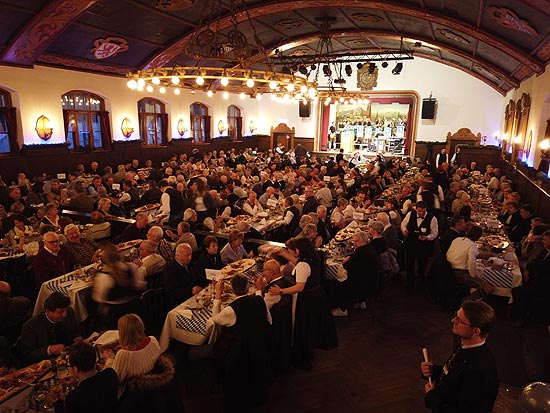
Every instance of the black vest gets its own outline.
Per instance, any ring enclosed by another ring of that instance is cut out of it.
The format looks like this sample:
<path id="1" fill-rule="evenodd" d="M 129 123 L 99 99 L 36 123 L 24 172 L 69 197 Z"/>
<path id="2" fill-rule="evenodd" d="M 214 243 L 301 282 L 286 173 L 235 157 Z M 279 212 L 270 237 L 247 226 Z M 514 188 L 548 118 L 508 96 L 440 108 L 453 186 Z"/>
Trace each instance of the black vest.
<path id="1" fill-rule="evenodd" d="M 294 206 L 289 207 L 285 212 L 285 216 L 286 215 L 286 211 L 288 211 L 292 212 L 293 216 L 293 217 L 290 223 L 286 226 L 285 233 L 288 235 L 292 236 L 296 230 L 299 224 L 300 219 L 300 215 L 298 210 L 296 206 L 292 205 Z"/>
<path id="2" fill-rule="evenodd" d="M 237 334 L 243 334 L 247 335 L 252 334 L 261 334 L 260 332 L 267 327 L 267 310 L 262 297 L 254 295 L 249 295 L 240 298 L 232 302 L 230 305 L 236 316 L 236 323 L 230 328 Z"/>
<path id="3" fill-rule="evenodd" d="M 433 217 L 434 217 L 432 213 L 427 212 L 425 217 L 419 227 L 417 221 L 417 213 L 415 209 L 410 212 L 410 217 L 407 225 L 407 229 L 409 233 L 408 238 L 409 240 L 413 239 L 417 239 L 421 235 L 428 236 L 431 232 L 430 225 Z"/>
<path id="4" fill-rule="evenodd" d="M 181 193 L 175 189 L 170 187 L 168 188 L 167 188 L 165 192 L 169 194 L 170 200 L 170 215 L 175 215 L 183 213 L 183 197 Z"/>

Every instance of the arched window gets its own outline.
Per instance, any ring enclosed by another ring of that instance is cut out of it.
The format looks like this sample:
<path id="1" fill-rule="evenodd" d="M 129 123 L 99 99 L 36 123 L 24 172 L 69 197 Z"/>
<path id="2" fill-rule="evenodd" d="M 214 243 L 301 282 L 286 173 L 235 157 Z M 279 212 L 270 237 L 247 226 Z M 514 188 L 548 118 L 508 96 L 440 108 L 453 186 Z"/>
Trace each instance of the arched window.
<path id="1" fill-rule="evenodd" d="M 168 116 L 165 112 L 165 105 L 161 101 L 151 98 L 143 98 L 138 103 L 138 107 L 140 130 L 140 136 L 145 145 L 154 146 L 161 146 L 166 144 L 167 140 L 167 134 Z"/>
<path id="2" fill-rule="evenodd" d="M 195 143 L 205 143 L 210 142 L 210 122 L 211 118 L 208 113 L 208 109 L 205 104 L 200 103 L 196 102 L 190 105 L 190 116 L 191 132 Z"/>
<path id="3" fill-rule="evenodd" d="M 70 149 L 77 150 L 85 148 L 90 149 L 111 149 L 111 134 L 108 114 L 105 110 L 104 100 L 98 96 L 85 91 L 72 91 L 62 95 L 62 102 L 66 139 Z"/>
<path id="4" fill-rule="evenodd" d="M 10 92 L 0 89 L 0 156 L 5 155 L 16 154 L 18 151 L 16 131 L 17 131 L 16 120 L 16 108 L 12 107 Z"/>
<path id="5" fill-rule="evenodd" d="M 234 105 L 230 105 L 227 109 L 227 115 L 228 135 L 230 140 L 235 141 L 242 140 L 242 122 L 241 109 Z"/>

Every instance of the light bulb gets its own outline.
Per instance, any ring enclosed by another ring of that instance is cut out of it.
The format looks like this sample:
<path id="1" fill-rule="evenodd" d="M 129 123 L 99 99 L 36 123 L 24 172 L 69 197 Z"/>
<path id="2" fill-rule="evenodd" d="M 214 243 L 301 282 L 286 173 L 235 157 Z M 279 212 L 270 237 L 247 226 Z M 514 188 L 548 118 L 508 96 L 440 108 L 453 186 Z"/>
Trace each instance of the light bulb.
<path id="1" fill-rule="evenodd" d="M 166 88 L 163 86 L 162 88 L 161 86 L 159 90 L 161 94 L 167 93 L 166 92 Z"/>
<path id="2" fill-rule="evenodd" d="M 145 84 L 145 80 L 143 78 L 139 78 L 137 81 L 137 86 L 143 88 Z"/>
<path id="3" fill-rule="evenodd" d="M 241 92 L 240 95 L 240 99 L 244 100 L 246 96 L 244 92 Z"/>
<path id="4" fill-rule="evenodd" d="M 146 89 L 148 93 L 152 93 L 153 91 L 153 86 L 149 85 L 146 87 Z"/>
<path id="5" fill-rule="evenodd" d="M 135 79 L 132 79 L 127 82 L 127 87 L 133 90 L 135 90 L 137 87 L 137 83 Z"/>
<path id="6" fill-rule="evenodd" d="M 175 88 L 174 91 L 175 95 L 180 95 L 180 90 L 179 88 Z"/>
<path id="7" fill-rule="evenodd" d="M 286 87 L 286 89 L 290 92 L 294 91 L 295 87 L 293 83 L 289 83 Z"/>
<path id="8" fill-rule="evenodd" d="M 251 88 L 254 87 L 254 80 L 252 78 L 248 78 L 250 79 L 247 79 L 246 83 L 247 87 Z"/>
<path id="9" fill-rule="evenodd" d="M 256 97 L 257 100 L 261 100 L 263 96 L 262 94 L 257 94 Z"/>
<path id="10" fill-rule="evenodd" d="M 152 82 L 154 85 L 158 85 L 160 84 L 160 80 L 159 77 L 155 76 L 152 78 Z"/>
<path id="11" fill-rule="evenodd" d="M 173 85 L 177 85 L 181 82 L 180 81 L 179 77 L 175 76 L 172 76 L 171 81 Z"/>
<path id="12" fill-rule="evenodd" d="M 271 90 L 275 90 L 277 88 L 277 84 L 273 79 L 271 82 L 270 80 L 269 87 Z"/>
<path id="13" fill-rule="evenodd" d="M 229 98 L 229 94 L 226 90 L 226 92 L 224 92 L 222 96 L 223 98 L 223 99 L 227 100 Z"/>
<path id="14" fill-rule="evenodd" d="M 209 97 L 212 97 L 214 93 L 210 90 L 207 92 L 207 96 Z"/>
<path id="15" fill-rule="evenodd" d="M 200 86 L 202 86 L 204 83 L 205 82 L 203 77 L 202 76 L 198 76 L 196 79 L 196 83 Z"/>
<path id="16" fill-rule="evenodd" d="M 224 76 L 224 78 L 223 76 L 220 82 L 222 86 L 226 87 L 229 83 L 229 82 L 228 78 Z"/>

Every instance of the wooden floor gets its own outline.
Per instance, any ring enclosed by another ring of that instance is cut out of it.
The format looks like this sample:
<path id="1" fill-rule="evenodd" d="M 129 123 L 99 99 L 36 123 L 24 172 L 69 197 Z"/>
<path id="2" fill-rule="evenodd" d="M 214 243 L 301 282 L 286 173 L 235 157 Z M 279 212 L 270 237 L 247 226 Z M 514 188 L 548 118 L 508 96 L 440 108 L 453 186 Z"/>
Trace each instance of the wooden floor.
<path id="1" fill-rule="evenodd" d="M 349 318 L 336 318 L 340 344 L 338 348 L 329 352 L 317 351 L 312 372 L 293 371 L 277 379 L 272 386 L 270 401 L 256 411 L 269 413 L 296 412 L 330 412 L 409 413 L 427 412 L 423 403 L 424 383 L 419 374 L 422 347 L 428 347 L 432 360 L 443 363 L 453 348 L 453 338 L 450 332 L 452 311 L 432 303 L 427 293 L 421 289 L 406 295 L 402 279 L 396 278 L 388 282 L 379 316 L 375 324 L 365 310 L 350 310 Z M 506 302 L 497 298 L 488 301 L 497 309 L 498 324 L 488 342 L 496 355 L 501 385 L 495 413 L 517 412 L 516 401 L 523 385 L 536 380 L 548 381 L 547 365 L 550 336 L 544 326 L 533 326 L 523 329 L 512 329 L 506 313 Z M 171 349 L 178 361 L 178 376 L 187 412 L 221 412 L 222 395 L 219 383 L 213 379 L 212 362 L 204 359 L 188 360 L 183 347 L 175 344 Z"/>

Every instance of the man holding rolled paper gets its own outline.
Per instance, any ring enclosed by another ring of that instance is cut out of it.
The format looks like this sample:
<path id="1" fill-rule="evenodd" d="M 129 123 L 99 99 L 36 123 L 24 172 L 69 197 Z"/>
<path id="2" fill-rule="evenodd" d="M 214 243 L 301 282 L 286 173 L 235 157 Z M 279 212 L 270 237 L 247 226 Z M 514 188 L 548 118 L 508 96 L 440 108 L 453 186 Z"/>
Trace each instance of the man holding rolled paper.
<path id="1" fill-rule="evenodd" d="M 435 364 L 429 360 L 426 349 L 424 353 L 425 361 L 421 363 L 421 371 L 424 377 L 429 379 L 425 386 L 425 405 L 434 413 L 460 412 L 469 413 L 487 413 L 491 412 L 498 393 L 498 382 L 495 359 L 485 341 L 495 322 L 495 314 L 493 308 L 483 302 L 465 301 L 452 319 L 452 332 L 461 339 L 461 344 L 453 353 L 443 366 Z"/>

